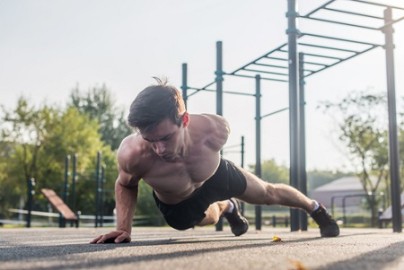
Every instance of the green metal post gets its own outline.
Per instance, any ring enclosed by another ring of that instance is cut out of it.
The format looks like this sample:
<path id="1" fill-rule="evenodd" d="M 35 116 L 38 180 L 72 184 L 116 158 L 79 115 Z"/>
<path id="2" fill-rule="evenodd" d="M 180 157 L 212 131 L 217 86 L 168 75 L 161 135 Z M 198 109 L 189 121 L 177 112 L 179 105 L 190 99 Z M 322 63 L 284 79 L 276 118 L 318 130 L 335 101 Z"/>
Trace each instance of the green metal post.
<path id="1" fill-rule="evenodd" d="M 299 91 L 300 89 L 299 102 L 300 129 L 299 136 L 300 134 L 299 142 L 300 146 L 299 151 L 300 156 L 299 177 L 299 189 L 303 194 L 307 195 L 307 183 L 306 160 L 306 151 L 305 124 L 305 90 L 304 85 L 305 87 L 304 72 L 304 54 L 299 52 Z M 306 211 L 300 209 L 299 213 L 300 229 L 303 231 L 307 231 L 308 224 L 308 220 Z"/>
<path id="2" fill-rule="evenodd" d="M 104 209 L 104 198 L 105 190 L 104 192 L 105 174 L 105 168 L 104 164 L 101 168 L 100 186 L 100 227 L 103 227 L 103 223 Z"/>
<path id="3" fill-rule="evenodd" d="M 96 193 L 95 212 L 95 227 L 98 227 L 99 223 L 100 205 L 100 185 L 101 159 L 101 153 L 99 150 L 97 153 L 96 173 L 95 177 L 96 187 Z"/>
<path id="4" fill-rule="evenodd" d="M 33 204 L 33 197 L 35 194 L 34 185 L 35 187 L 35 179 L 33 178 L 31 178 L 27 180 L 27 212 L 26 223 L 26 227 L 29 228 L 31 227 L 31 220 Z"/>
<path id="5" fill-rule="evenodd" d="M 71 207 L 72 211 L 76 213 L 77 209 L 76 208 L 76 190 L 77 172 L 77 154 L 74 154 L 72 160 L 72 178 L 71 197 Z"/>
<path id="6" fill-rule="evenodd" d="M 64 178 L 63 195 L 62 197 L 64 202 L 67 203 L 67 202 L 69 195 L 69 177 L 70 173 L 69 171 L 70 157 L 71 159 L 70 155 L 66 155 L 65 158 L 65 165 Z M 67 223 L 61 213 L 59 216 L 59 227 L 65 227 L 65 223 Z"/>
<path id="7" fill-rule="evenodd" d="M 181 87 L 182 91 L 182 95 L 185 105 L 186 108 L 188 108 L 187 106 L 188 96 L 187 92 L 188 88 L 187 80 L 188 82 L 187 73 L 187 65 L 188 64 L 184 63 L 182 65 L 182 85 Z"/>
<path id="8" fill-rule="evenodd" d="M 401 196 L 399 158 L 399 146 L 397 136 L 396 102 L 395 91 L 395 81 L 394 58 L 394 50 L 393 33 L 394 31 L 391 23 L 392 21 L 392 10 L 389 6 L 384 12 L 384 17 L 386 26 L 382 29 L 385 35 L 385 46 L 386 60 L 387 82 L 388 113 L 389 119 L 389 155 L 391 187 L 392 213 L 393 232 L 402 232 Z"/>
<path id="9" fill-rule="evenodd" d="M 256 127 L 256 154 L 255 175 L 260 178 L 262 177 L 261 160 L 261 79 L 260 75 L 256 75 L 255 77 L 256 87 L 255 97 L 256 103 L 256 113 L 255 117 Z M 262 224 L 262 206 L 260 205 L 256 205 L 255 208 L 255 224 L 256 230 L 261 230 Z"/>
<path id="10" fill-rule="evenodd" d="M 245 148 L 245 141 L 244 136 L 241 136 L 241 168 L 244 168 L 244 164 Z M 241 213 L 244 217 L 245 209 L 245 203 L 243 202 L 241 202 Z"/>
<path id="11" fill-rule="evenodd" d="M 221 41 L 217 41 L 216 46 L 216 68 L 215 75 L 216 89 L 216 114 L 222 116 L 223 114 L 223 69 L 222 48 L 222 43 Z M 223 229 L 223 221 L 221 217 L 216 225 L 216 231 L 222 231 Z"/>
<path id="12" fill-rule="evenodd" d="M 244 136 L 241 136 L 241 167 L 244 168 L 244 164 L 245 152 L 245 140 Z"/>
<path id="13" fill-rule="evenodd" d="M 287 14 L 288 20 L 288 27 L 287 31 L 288 37 L 288 58 L 289 68 L 288 66 L 289 74 L 289 102 L 290 134 L 290 185 L 298 189 L 299 187 L 299 158 L 300 160 L 299 151 L 299 104 L 299 79 L 298 68 L 297 39 L 299 35 L 299 32 L 296 26 L 297 25 L 296 20 L 299 15 L 296 9 L 296 0 L 288 0 L 288 10 Z M 291 220 L 291 231 L 296 231 L 300 229 L 299 222 L 299 213 L 297 209 L 291 208 L 290 212 Z"/>

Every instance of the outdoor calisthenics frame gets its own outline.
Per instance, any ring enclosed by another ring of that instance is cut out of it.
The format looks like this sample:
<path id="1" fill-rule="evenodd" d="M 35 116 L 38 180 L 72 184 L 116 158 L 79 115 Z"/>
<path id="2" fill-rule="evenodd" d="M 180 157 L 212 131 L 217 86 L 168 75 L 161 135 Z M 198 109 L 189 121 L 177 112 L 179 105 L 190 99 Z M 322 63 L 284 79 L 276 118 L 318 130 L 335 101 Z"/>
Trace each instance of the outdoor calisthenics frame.
<path id="1" fill-rule="evenodd" d="M 391 185 L 391 195 L 393 232 L 402 232 L 401 214 L 399 163 L 397 132 L 394 59 L 393 25 L 403 20 L 404 16 L 393 18 L 393 11 L 404 12 L 404 7 L 393 6 L 381 3 L 359 0 L 348 0 L 357 5 L 357 10 L 335 7 L 338 0 L 329 1 L 303 16 L 299 15 L 296 8 L 296 0 L 288 0 L 288 10 L 286 14 L 288 21 L 288 27 L 286 32 L 288 36 L 288 42 L 261 56 L 229 73 L 223 72 L 222 49 L 222 42 L 218 41 L 216 45 L 216 63 L 215 80 L 201 88 L 189 87 L 187 76 L 187 63 L 182 65 L 182 89 L 185 102 L 192 96 L 200 91 L 209 91 L 216 92 L 216 111 L 217 115 L 223 115 L 223 93 L 251 96 L 254 96 L 256 101 L 256 159 L 255 174 L 261 177 L 261 119 L 279 112 L 289 109 L 290 141 L 290 184 L 305 193 L 307 188 L 305 156 L 305 123 L 304 106 L 305 102 L 304 93 L 305 78 L 379 47 L 384 47 L 386 58 L 387 90 L 389 127 L 389 158 Z M 385 38 L 385 44 L 379 44 L 372 42 L 313 33 L 302 33 L 297 28 L 297 18 L 307 19 L 340 27 L 348 27 L 357 31 L 381 31 Z M 289 107 L 265 115 L 261 114 L 260 98 L 261 94 L 261 80 L 289 82 Z M 251 94 L 223 90 L 224 75 L 248 78 L 254 78 L 256 82 L 255 94 Z M 382 24 L 374 27 L 363 24 L 357 24 L 341 19 L 335 20 L 321 15 L 324 11 L 335 14 L 344 14 L 356 19 L 366 18 Z M 307 230 L 307 215 L 292 208 L 291 213 L 291 231 Z M 383 16 L 362 13 L 362 7 L 383 8 Z M 256 205 L 256 229 L 261 230 L 261 207 Z M 216 83 L 216 90 L 208 89 Z M 327 45 L 318 44 L 319 39 Z M 298 46 L 304 48 L 301 53 L 298 49 Z M 188 93 L 188 90 L 196 90 L 192 93 Z M 216 228 L 221 230 L 221 224 Z"/>

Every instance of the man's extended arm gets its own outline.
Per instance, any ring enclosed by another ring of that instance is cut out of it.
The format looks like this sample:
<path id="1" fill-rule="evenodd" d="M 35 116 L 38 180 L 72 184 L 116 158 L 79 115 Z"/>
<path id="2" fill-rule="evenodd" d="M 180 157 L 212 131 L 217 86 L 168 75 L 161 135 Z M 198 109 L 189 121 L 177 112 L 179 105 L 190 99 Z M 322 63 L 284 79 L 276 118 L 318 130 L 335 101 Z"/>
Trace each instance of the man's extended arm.
<path id="1" fill-rule="evenodd" d="M 90 242 L 94 244 L 107 243 L 125 243 L 131 241 L 131 237 L 132 221 L 137 200 L 138 190 L 138 181 L 132 184 L 132 181 L 127 182 L 123 181 L 122 177 L 124 173 L 121 172 L 116 181 L 115 186 L 115 195 L 116 205 L 117 223 L 116 230 L 104 235 L 100 235 Z M 125 182 L 125 184 L 121 183 Z"/>
<path id="2" fill-rule="evenodd" d="M 115 184 L 115 196 L 116 204 L 117 224 L 116 229 L 119 231 L 126 231 L 130 236 L 132 227 L 132 221 L 137 201 L 138 191 L 138 182 L 135 186 L 128 185 L 124 185 L 120 182 L 119 177 Z"/>

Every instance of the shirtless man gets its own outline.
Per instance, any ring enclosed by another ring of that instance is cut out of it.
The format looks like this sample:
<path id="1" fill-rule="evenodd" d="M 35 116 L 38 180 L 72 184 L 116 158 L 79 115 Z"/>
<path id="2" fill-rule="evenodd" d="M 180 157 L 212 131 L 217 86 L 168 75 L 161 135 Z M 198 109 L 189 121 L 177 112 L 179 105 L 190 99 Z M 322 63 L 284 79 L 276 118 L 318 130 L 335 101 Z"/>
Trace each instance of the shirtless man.
<path id="1" fill-rule="evenodd" d="M 303 209 L 308 212 L 319 225 L 322 237 L 333 237 L 339 235 L 339 227 L 327 212 L 325 208 L 309 198 L 293 187 L 283 184 L 273 184 L 265 182 L 246 170 L 221 157 L 220 151 L 227 141 L 230 131 L 228 122 L 222 116 L 207 114 L 189 114 L 186 110 L 181 94 L 176 88 L 158 80 L 159 84 L 146 87 L 135 99 L 131 105 L 127 123 L 138 132 L 127 137 L 122 141 L 117 155 L 119 171 L 115 186 L 115 193 L 117 217 L 117 226 L 115 231 L 96 237 L 91 243 L 99 244 L 108 242 L 121 243 L 131 241 L 132 221 L 137 199 L 139 181 L 142 179 L 153 188 L 153 196 L 166 221 L 171 227 L 180 230 L 211 224 L 216 224 L 222 215 L 227 219 L 234 235 L 239 236 L 248 231 L 248 222 L 240 213 L 237 198 L 251 204 L 269 205 L 276 204 Z"/>

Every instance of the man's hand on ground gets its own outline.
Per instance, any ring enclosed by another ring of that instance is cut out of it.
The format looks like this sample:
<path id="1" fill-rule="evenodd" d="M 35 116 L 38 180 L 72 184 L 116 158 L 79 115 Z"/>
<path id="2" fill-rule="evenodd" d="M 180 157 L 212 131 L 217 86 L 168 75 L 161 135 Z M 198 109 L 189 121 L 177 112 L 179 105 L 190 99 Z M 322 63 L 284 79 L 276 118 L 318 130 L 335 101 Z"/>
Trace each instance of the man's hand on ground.
<path id="1" fill-rule="evenodd" d="M 131 241 L 131 237 L 130 236 L 126 231 L 118 230 L 117 231 L 113 231 L 107 234 L 98 236 L 89 243 L 91 244 L 95 244 L 114 243 L 128 243 Z"/>

